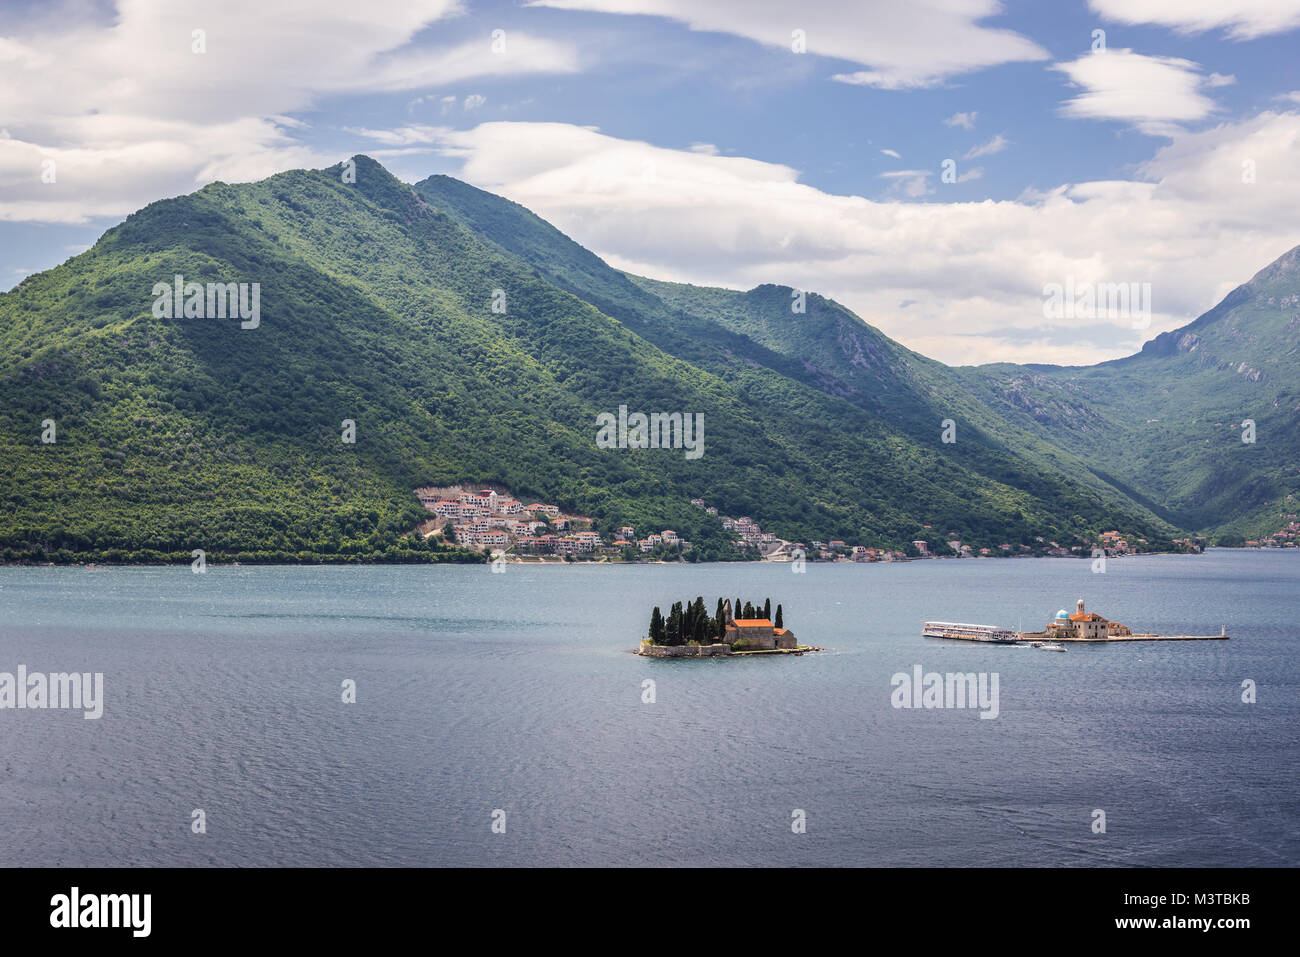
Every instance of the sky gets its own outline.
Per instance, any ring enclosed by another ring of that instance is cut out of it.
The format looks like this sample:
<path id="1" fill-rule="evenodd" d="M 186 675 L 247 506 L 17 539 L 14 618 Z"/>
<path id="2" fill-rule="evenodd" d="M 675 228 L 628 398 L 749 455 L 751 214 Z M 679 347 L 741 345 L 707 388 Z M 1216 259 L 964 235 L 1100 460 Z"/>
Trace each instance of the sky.
<path id="1" fill-rule="evenodd" d="M 240 182 L 366 153 L 408 183 L 443 172 L 523 204 L 616 267 L 661 279 L 742 289 L 773 281 L 829 296 L 908 347 L 953 365 L 1006 361 L 1082 365 L 1130 354 L 1158 333 L 1187 324 L 1300 240 L 1300 0 L 1037 0 L 798 0 L 119 0 L 115 3 L 0 0 L 0 290 L 88 249 L 104 231 L 150 201 L 188 193 L 212 181 Z M 1093 308 L 1082 291 L 1122 283 L 1132 296 L 1130 310 Z M 1060 310 L 1062 289 L 1078 294 Z"/>

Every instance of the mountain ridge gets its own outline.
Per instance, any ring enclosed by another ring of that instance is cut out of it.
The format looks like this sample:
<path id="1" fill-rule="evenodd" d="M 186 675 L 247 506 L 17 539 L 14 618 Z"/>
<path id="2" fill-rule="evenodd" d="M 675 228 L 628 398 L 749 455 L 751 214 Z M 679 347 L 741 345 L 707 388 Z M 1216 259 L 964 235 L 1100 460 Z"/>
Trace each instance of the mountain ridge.
<path id="1" fill-rule="evenodd" d="M 447 176 L 404 185 L 369 157 L 357 156 L 355 184 L 343 181 L 346 166 L 288 171 L 252 184 L 213 183 L 191 194 L 151 203 L 105 233 L 91 249 L 0 294 L 0 447 L 8 464 L 0 488 L 9 519 L 0 536 L 3 560 L 179 559 L 195 548 L 245 560 L 462 560 L 465 554 L 410 535 L 425 514 L 412 494 L 418 486 L 489 481 L 593 515 L 600 527 L 679 527 L 698 544 L 697 558 L 738 558 L 726 532 L 687 501 L 703 494 L 731 514 L 751 514 L 787 539 L 835 538 L 902 547 L 914 537 L 957 535 L 975 544 L 1043 537 L 1080 545 L 1115 524 L 1164 548 L 1174 530 L 1122 476 L 1101 479 L 998 395 L 1004 385 L 995 371 L 969 373 L 910 352 L 832 301 L 810 293 L 798 325 L 789 324 L 789 291 L 767 283 L 745 292 L 700 287 L 693 301 L 671 285 L 620 273 L 527 210 Z M 620 406 L 707 414 L 703 460 L 596 448 L 594 416 Z M 179 273 L 188 280 L 261 282 L 263 320 L 257 330 L 151 315 L 147 290 Z M 355 420 L 359 439 L 351 448 L 337 440 L 342 420 Z M 957 421 L 957 442 L 941 442 L 941 418 Z M 41 443 L 39 422 L 56 421 L 58 441 Z M 1044 373 L 1046 392 L 1065 387 Z"/>

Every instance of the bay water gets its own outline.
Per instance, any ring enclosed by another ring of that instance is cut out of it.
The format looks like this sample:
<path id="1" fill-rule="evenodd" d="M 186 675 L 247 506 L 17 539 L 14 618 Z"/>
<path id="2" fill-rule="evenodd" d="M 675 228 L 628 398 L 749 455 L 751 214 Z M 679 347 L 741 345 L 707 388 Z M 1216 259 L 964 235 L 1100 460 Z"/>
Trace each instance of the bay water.
<path id="1" fill-rule="evenodd" d="M 776 564 L 507 566 L 247 567 L 0 568 L 0 672 L 103 672 L 103 717 L 89 721 L 78 711 L 0 709 L 0 865 L 1102 865 L 1295 865 L 1300 859 L 1300 550 L 1211 551 L 1203 555 L 1111 559 L 1100 575 L 1083 559 L 941 560 L 871 564 Z M 700 595 L 712 614 L 718 596 L 783 605 L 785 624 L 820 653 L 719 660 L 652 660 L 633 655 L 653 609 Z M 1071 645 L 1067 653 L 922 638 L 923 618 L 1035 629 L 1082 596 L 1091 610 L 1145 632 L 1231 635 L 1230 641 Z M 998 675 L 998 717 L 986 720 L 977 708 L 898 709 L 892 677 L 922 671 Z M 356 703 L 343 702 L 345 681 L 355 682 Z M 191 827 L 201 809 L 206 833 Z"/>

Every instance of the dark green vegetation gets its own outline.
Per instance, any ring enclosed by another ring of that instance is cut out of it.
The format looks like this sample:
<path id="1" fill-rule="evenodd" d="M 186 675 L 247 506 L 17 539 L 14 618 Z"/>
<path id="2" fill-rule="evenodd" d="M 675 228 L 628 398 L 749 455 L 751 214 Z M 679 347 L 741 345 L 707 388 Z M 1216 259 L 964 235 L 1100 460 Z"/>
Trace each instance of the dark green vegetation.
<path id="1" fill-rule="evenodd" d="M 771 618 L 771 600 L 766 598 L 761 606 L 747 602 L 742 606 L 739 597 L 733 603 L 718 597 L 715 613 L 710 617 L 701 595 L 692 602 L 676 602 L 671 606 L 669 615 L 664 617 L 658 605 L 653 608 L 647 638 L 653 644 L 672 646 L 724 642 L 729 611 L 732 619 Z M 774 627 L 783 628 L 783 608 L 778 604 Z"/>
<path id="2" fill-rule="evenodd" d="M 918 437 L 934 432 L 941 417 L 955 420 L 960 444 L 972 435 L 1053 473 L 1068 475 L 1118 511 L 1141 516 L 1160 529 L 1200 533 L 1223 545 L 1235 545 L 1280 529 L 1297 510 L 1300 470 L 1300 250 L 1285 254 L 1190 325 L 1156 337 L 1134 356 L 1089 367 L 995 365 L 951 368 L 898 345 L 834 302 L 810 295 L 805 316 L 790 315 L 788 287 L 761 286 L 745 293 L 627 277 L 665 302 L 747 333 L 756 341 L 789 357 L 800 356 L 820 387 L 897 423 Z M 1256 442 L 1242 442 L 1245 420 L 1254 421 Z"/>
<path id="3" fill-rule="evenodd" d="M 1171 524 L 1210 535 L 1223 544 L 1234 545 L 1279 530 L 1298 510 L 1296 500 L 1300 485 L 1300 247 L 1277 259 L 1191 324 L 1156 337 L 1133 356 L 1085 368 L 990 366 L 960 371 L 964 383 L 983 401 L 1025 430 L 1087 456 L 1096 474 Z M 1254 422 L 1254 443 L 1243 442 L 1245 420 Z"/>
<path id="4" fill-rule="evenodd" d="M 342 182 L 340 168 L 286 173 L 249 185 L 213 184 L 193 194 L 152 204 L 106 233 L 92 249 L 0 296 L 0 560 L 188 561 L 191 549 L 204 548 L 210 561 L 480 561 L 463 550 L 428 544 L 411 531 L 427 515 L 411 491 L 418 486 L 497 482 L 518 495 L 590 516 L 607 540 L 619 525 L 677 529 L 698 561 L 739 557 L 718 521 L 687 502 L 699 496 L 729 515 L 747 515 L 786 539 L 824 538 L 893 548 L 954 533 L 972 546 L 1050 539 L 1070 546 L 1113 527 L 1161 546 L 1177 526 L 1211 528 L 1232 496 L 1269 472 L 1246 465 L 1219 494 L 1169 461 L 1156 488 L 1150 461 L 1178 449 L 1178 432 L 1145 453 L 1147 466 L 1116 464 L 1144 438 L 1123 399 L 1095 385 L 1103 417 L 1130 447 L 1103 455 L 1106 475 L 1083 464 L 1095 446 L 1078 443 L 1071 428 L 1018 407 L 1013 377 L 1034 376 L 1051 395 L 1083 396 L 1071 379 L 1098 370 L 953 370 L 903 349 L 832 302 L 810 295 L 806 315 L 791 314 L 789 289 L 766 286 L 744 293 L 656 283 L 619 273 L 521 207 L 443 176 L 406 187 L 369 158 L 356 158 L 356 184 Z M 630 410 L 704 413 L 704 456 L 688 461 L 680 450 L 597 449 L 596 414 Z M 179 273 L 189 282 L 260 282 L 261 325 L 245 330 L 233 319 L 154 318 L 152 288 Z M 1264 343 L 1259 379 L 1194 364 L 1211 349 L 1149 358 L 1192 361 L 1174 374 L 1235 383 L 1279 379 L 1295 360 Z M 1294 412 L 1295 402 L 1258 415 L 1260 443 L 1246 453 L 1281 464 L 1285 450 L 1267 444 Z M 939 441 L 945 418 L 957 421 L 958 442 Z M 356 444 L 340 441 L 344 419 L 356 421 Z M 56 422 L 57 442 L 40 442 L 45 419 Z M 1277 483 L 1256 487 L 1260 497 L 1276 498 Z M 1254 513 L 1244 505 L 1228 517 L 1243 523 Z M 1225 469 L 1206 462 L 1207 478 L 1224 478 Z M 504 294 L 505 312 L 492 310 L 496 289 Z"/>
<path id="5" fill-rule="evenodd" d="M 790 288 L 768 285 L 746 292 L 658 282 L 619 272 L 521 206 L 446 176 L 432 176 L 415 186 L 422 196 L 507 254 L 520 258 L 545 278 L 595 306 L 665 352 L 734 386 L 740 401 L 760 415 L 767 432 L 788 435 L 788 448 L 805 460 L 775 458 L 783 446 L 751 444 L 762 456 L 742 453 L 745 474 L 733 468 L 729 458 L 688 490 L 731 516 L 747 514 L 785 540 L 838 539 L 857 544 L 906 548 L 914 538 L 936 545 L 952 534 L 975 547 L 1053 539 L 1064 545 L 1094 541 L 1097 532 L 1118 527 L 1131 536 L 1147 538 L 1151 549 L 1167 548 L 1174 528 L 1126 495 L 1091 476 L 1078 460 L 1007 420 L 970 394 L 954 370 L 901 347 L 836 303 L 810 293 L 804 314 L 792 313 Z M 783 472 L 785 490 L 767 494 L 770 483 L 732 481 L 735 476 Z M 958 442 L 943 444 L 941 422 L 950 417 L 958 423 Z M 790 472 L 806 463 L 812 467 L 812 492 Z M 706 462 L 719 453 L 706 437 Z"/>

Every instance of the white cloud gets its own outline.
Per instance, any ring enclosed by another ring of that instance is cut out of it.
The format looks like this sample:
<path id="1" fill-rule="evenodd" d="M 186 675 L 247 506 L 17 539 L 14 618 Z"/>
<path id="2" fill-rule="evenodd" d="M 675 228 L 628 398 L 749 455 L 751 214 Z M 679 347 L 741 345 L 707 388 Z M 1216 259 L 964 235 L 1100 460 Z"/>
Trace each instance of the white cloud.
<path id="1" fill-rule="evenodd" d="M 719 151 L 716 145 L 708 143 L 698 142 L 692 144 L 687 148 L 692 152 L 705 155 L 718 155 Z"/>
<path id="2" fill-rule="evenodd" d="M 832 77 L 841 82 L 893 89 L 933 86 L 951 76 L 1006 63 L 1047 59 L 1047 53 L 1039 45 L 1010 30 L 980 25 L 982 21 L 1002 13 L 998 0 L 912 0 L 904 5 L 893 0 L 805 0 L 795 6 L 784 0 L 645 0 L 534 0 L 528 5 L 619 14 L 655 15 L 682 22 L 697 30 L 736 34 L 770 47 L 791 50 L 794 30 L 803 30 L 808 53 L 849 61 L 868 68 Z"/>
<path id="3" fill-rule="evenodd" d="M 478 94 L 471 94 L 466 96 L 463 105 L 464 111 L 469 112 L 479 108 L 486 102 L 486 97 Z"/>
<path id="4" fill-rule="evenodd" d="M 438 133 L 441 151 L 461 158 L 464 179 L 526 205 L 617 267 L 660 278 L 741 288 L 774 281 L 832 296 L 911 348 L 950 362 L 1013 361 L 1088 363 L 1135 351 L 1146 338 L 1190 321 L 1272 259 L 1300 242 L 1300 225 L 1276 211 L 1300 206 L 1300 113 L 1268 113 L 1201 132 L 1179 134 L 1137 170 L 1137 179 L 1068 184 L 1014 201 L 949 203 L 877 200 L 827 193 L 800 183 L 796 170 L 741 157 L 712 156 L 611 137 L 593 129 L 557 123 L 484 123 L 473 129 Z M 1113 340 L 1089 346 L 1083 329 L 1044 330 L 1042 286 L 1071 276 L 1078 282 L 1151 282 L 1155 314 L 1150 329 L 1133 331 L 1129 320 L 1113 320 Z M 926 170 L 896 171 L 884 181 L 911 186 Z M 1242 183 L 1243 156 L 1255 161 L 1259 182 Z M 657 170 L 653 183 L 642 176 L 647 161 Z"/>
<path id="5" fill-rule="evenodd" d="M 1234 39 L 1246 39 L 1293 30 L 1300 26 L 1300 0 L 1090 0 L 1089 6 L 1097 13 L 1107 19 L 1128 24 L 1154 24 L 1168 27 L 1184 33 L 1193 33 L 1222 28 Z"/>
<path id="6" fill-rule="evenodd" d="M 974 129 L 976 119 L 978 115 L 978 111 L 972 111 L 968 112 L 958 112 L 943 120 L 944 125 L 951 127 L 960 127 L 968 131 L 970 131 Z"/>
<path id="7" fill-rule="evenodd" d="M 928 179 L 931 171 L 923 170 L 899 170 L 880 173 L 879 177 L 891 181 L 890 193 L 905 196 L 911 198 L 918 198 L 933 191 L 929 185 Z"/>
<path id="8" fill-rule="evenodd" d="M 447 48 L 407 48 L 377 58 L 366 72 L 330 83 L 321 83 L 319 90 L 332 92 L 388 92 L 443 85 L 466 79 L 540 72 L 551 73 L 572 73 L 580 67 L 575 51 L 568 45 L 513 30 L 508 36 L 504 52 L 492 53 L 490 38 L 486 37 Z"/>
<path id="9" fill-rule="evenodd" d="M 1181 123 L 1203 119 L 1216 109 L 1215 102 L 1199 92 L 1201 87 L 1216 85 L 1200 73 L 1199 65 L 1185 59 L 1141 55 L 1125 49 L 1088 53 L 1069 63 L 1055 64 L 1050 68 L 1065 73 L 1074 84 L 1085 90 L 1062 105 L 1062 113 L 1072 117 L 1126 121 L 1147 134 L 1169 136 Z"/>
<path id="10" fill-rule="evenodd" d="M 988 155 L 992 155 L 1001 152 L 1009 145 L 1009 141 L 1002 135 L 998 134 L 988 141 L 982 144 L 977 145 L 966 153 L 963 158 L 968 160 Z"/>
<path id="11" fill-rule="evenodd" d="M 490 37 L 449 47 L 432 41 L 428 27 L 464 11 L 459 0 L 285 0 L 231 0 L 216 5 L 200 0 L 118 0 L 112 17 L 41 21 L 28 34 L 0 37 L 0 123 L 11 135 L 0 139 L 0 219 L 81 222 L 96 216 L 121 216 L 163 195 L 183 194 L 212 179 L 256 179 L 290 167 L 327 165 L 337 159 L 301 144 L 291 134 L 307 125 L 292 114 L 314 107 L 324 96 L 415 89 L 472 77 L 529 72 L 565 72 L 577 69 L 577 54 L 566 45 L 512 31 L 505 54 L 493 54 Z M 42 161 L 55 162 L 56 182 L 41 182 Z M 201 29 L 204 52 L 195 52 L 195 29 Z"/>
<path id="12" fill-rule="evenodd" d="M 346 127 L 344 131 L 368 138 L 387 146 L 403 146 L 439 143 L 447 134 L 450 128 L 421 125 L 411 125 L 390 130 L 350 127 Z"/>
<path id="13" fill-rule="evenodd" d="M 898 159 L 901 159 L 901 155 L 897 152 L 891 149 L 881 149 L 880 152 L 885 155 Z"/>

